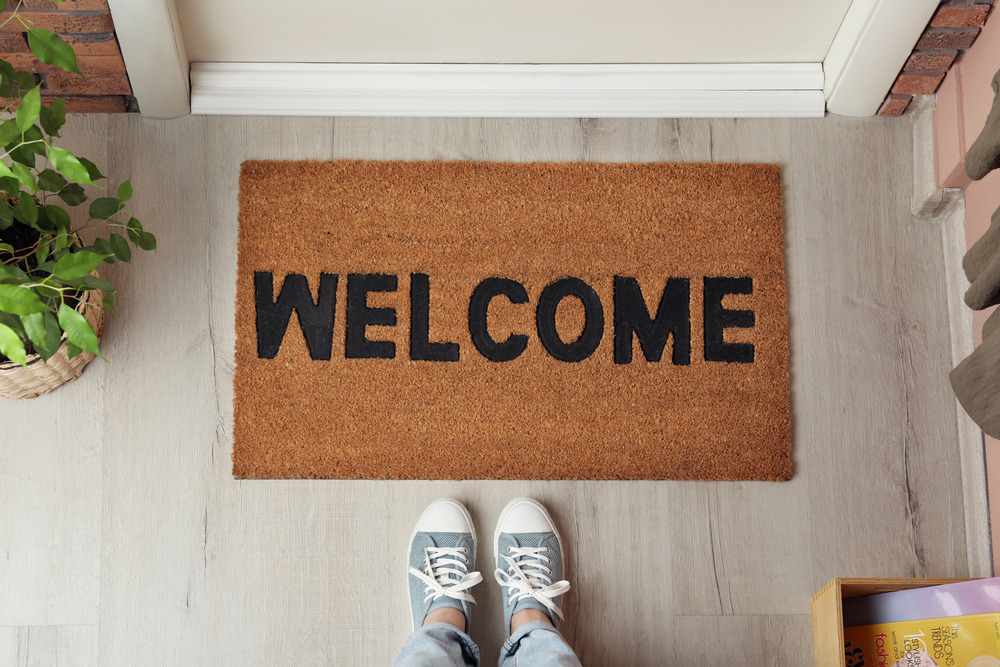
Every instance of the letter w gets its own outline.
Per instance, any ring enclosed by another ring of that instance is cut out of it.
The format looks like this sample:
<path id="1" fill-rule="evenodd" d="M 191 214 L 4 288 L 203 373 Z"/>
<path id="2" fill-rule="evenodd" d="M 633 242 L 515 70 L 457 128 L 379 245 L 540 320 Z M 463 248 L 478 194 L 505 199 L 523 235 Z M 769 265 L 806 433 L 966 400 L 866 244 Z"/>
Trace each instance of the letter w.
<path id="1" fill-rule="evenodd" d="M 287 274 L 277 300 L 273 300 L 273 276 L 271 272 L 256 271 L 254 275 L 258 358 L 273 359 L 279 351 L 293 311 L 297 312 L 300 326 L 312 360 L 330 360 L 335 316 L 338 275 L 321 273 L 318 300 L 314 304 L 306 276 L 298 274 Z"/>

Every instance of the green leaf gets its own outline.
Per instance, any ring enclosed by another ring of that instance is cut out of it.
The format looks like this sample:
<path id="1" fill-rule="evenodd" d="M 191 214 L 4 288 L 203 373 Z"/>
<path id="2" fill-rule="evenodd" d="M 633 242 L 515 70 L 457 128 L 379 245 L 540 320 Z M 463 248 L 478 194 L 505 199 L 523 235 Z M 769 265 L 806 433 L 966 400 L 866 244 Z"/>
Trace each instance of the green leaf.
<path id="1" fill-rule="evenodd" d="M 144 250 L 151 251 L 156 251 L 156 239 L 154 235 L 148 232 L 144 231 L 139 232 L 139 237 L 137 243 L 135 244 Z"/>
<path id="2" fill-rule="evenodd" d="M 61 343 L 62 331 L 53 315 L 49 312 L 37 313 L 20 317 L 27 336 L 34 346 L 36 352 L 46 361 L 57 351 Z"/>
<path id="3" fill-rule="evenodd" d="M 131 249 L 126 239 L 122 236 L 116 233 L 112 233 L 109 238 L 109 242 L 115 256 L 119 259 L 125 262 L 130 262 L 131 258 Z"/>
<path id="4" fill-rule="evenodd" d="M 12 65 L 8 61 L 0 59 L 0 97 L 9 98 L 13 98 L 13 89 L 15 82 L 15 71 Z"/>
<path id="5" fill-rule="evenodd" d="M 23 71 L 16 71 L 15 74 L 14 79 L 21 95 L 22 96 L 28 91 L 35 87 L 36 83 L 33 75 L 31 72 Z"/>
<path id="6" fill-rule="evenodd" d="M 16 147 L 17 148 L 8 147 L 8 155 L 14 163 L 19 163 L 31 169 L 35 169 L 38 152 L 38 145 L 34 144 L 23 144 Z M 32 126 L 31 131 L 38 131 L 36 126 Z M 24 137 L 27 139 L 27 132 Z"/>
<path id="7" fill-rule="evenodd" d="M 69 235 L 65 234 L 60 235 L 56 236 L 55 241 L 53 252 L 59 252 L 65 249 L 71 245 L 73 240 Z"/>
<path id="8" fill-rule="evenodd" d="M 73 288 L 77 290 L 92 290 L 97 289 L 103 291 L 114 291 L 115 289 L 113 284 L 105 280 L 89 275 L 79 279 L 64 281 L 65 285 Z"/>
<path id="9" fill-rule="evenodd" d="M 103 306 L 107 312 L 114 312 L 116 306 L 115 299 L 115 292 L 109 291 L 105 292 L 103 300 Z"/>
<path id="10" fill-rule="evenodd" d="M 82 186 L 76 183 L 70 183 L 61 190 L 57 195 L 70 206 L 77 206 L 85 202 L 88 198 Z"/>
<path id="11" fill-rule="evenodd" d="M 48 257 L 51 247 L 49 241 L 44 242 L 40 243 L 36 252 L 36 257 L 39 263 L 44 263 Z"/>
<path id="12" fill-rule="evenodd" d="M 118 213 L 121 209 L 121 203 L 117 198 L 109 197 L 94 199 L 89 208 L 89 213 L 90 217 L 98 219 L 109 219 Z"/>
<path id="13" fill-rule="evenodd" d="M 38 284 L 35 288 L 41 296 L 47 299 L 56 300 L 60 299 L 62 294 L 60 290 L 43 284 Z M 50 262 L 46 262 L 45 265 L 51 264 Z"/>
<path id="14" fill-rule="evenodd" d="M 22 132 L 13 118 L 11 118 L 0 124 L 0 145 L 7 146 L 12 142 L 20 139 Z"/>
<path id="15" fill-rule="evenodd" d="M 6 9 L 7 5 L 7 0 L 0 0 L 0 12 L 4 11 Z"/>
<path id="16" fill-rule="evenodd" d="M 14 208 L 15 216 L 21 221 L 30 225 L 36 223 L 38 219 L 38 213 L 36 204 L 33 198 L 25 193 L 22 193 L 18 203 Z"/>
<path id="17" fill-rule="evenodd" d="M 141 233 L 144 231 L 139 220 L 134 217 L 131 217 L 127 224 L 126 229 L 128 237 L 134 244 L 138 245 Z"/>
<path id="18" fill-rule="evenodd" d="M 14 255 L 15 251 L 12 245 L 7 243 L 0 243 L 0 252 L 8 253 L 9 254 Z"/>
<path id="19" fill-rule="evenodd" d="M 71 280 L 87 276 L 103 261 L 105 256 L 95 253 L 84 251 L 66 254 L 57 261 L 52 272 L 57 278 L 64 280 Z"/>
<path id="20" fill-rule="evenodd" d="M 13 176 L 6 164 L 0 161 L 0 186 L 0 190 L 14 197 L 17 197 L 20 191 L 20 183 Z M 9 175 L 4 175 L 4 170 L 11 173 Z"/>
<path id="21" fill-rule="evenodd" d="M 48 153 L 48 157 L 53 166 L 70 180 L 86 184 L 93 184 L 93 179 L 92 172 L 87 168 L 83 158 L 79 158 L 68 151 L 55 147 L 49 147 Z"/>
<path id="22" fill-rule="evenodd" d="M 40 87 L 36 86 L 29 91 L 22 100 L 19 105 L 15 115 L 17 126 L 25 133 L 35 122 L 38 119 L 41 105 L 40 94 Z"/>
<path id="23" fill-rule="evenodd" d="M 58 311 L 58 320 L 60 325 L 65 332 L 69 343 L 95 355 L 99 354 L 97 337 L 93 329 L 83 315 L 62 303 Z"/>
<path id="24" fill-rule="evenodd" d="M 15 176 L 21 184 L 24 189 L 30 192 L 36 192 L 38 189 L 38 185 L 34 175 L 27 167 L 19 162 L 14 162 L 12 165 L 12 170 Z"/>
<path id="25" fill-rule="evenodd" d="M 142 226 L 139 220 L 132 216 L 126 226 L 127 235 L 132 242 L 139 247 L 145 250 L 156 250 L 156 240 L 154 235 L 143 230 Z"/>
<path id="26" fill-rule="evenodd" d="M 18 267 L 11 265 L 6 265 L 0 264 L 0 281 L 10 281 L 16 283 L 22 283 L 27 282 L 30 280 L 26 273 Z"/>
<path id="27" fill-rule="evenodd" d="M 117 193 L 118 199 L 123 203 L 128 201 L 132 198 L 133 192 L 132 186 L 129 180 L 125 180 L 119 187 Z"/>
<path id="28" fill-rule="evenodd" d="M 91 181 L 94 181 L 105 178 L 104 176 L 93 162 L 85 158 L 79 156 L 80 163 L 84 165 L 89 174 Z"/>
<path id="29" fill-rule="evenodd" d="M 97 237 L 94 241 L 93 246 L 94 250 L 100 254 L 109 256 L 105 261 L 112 264 L 118 261 L 117 257 L 115 257 L 115 253 L 109 241 L 102 237 Z"/>
<path id="30" fill-rule="evenodd" d="M 37 312 L 41 312 L 46 309 L 45 305 L 31 289 L 23 286 L 0 284 L 0 311 L 18 315 L 25 315 Z"/>
<path id="31" fill-rule="evenodd" d="M 72 47 L 60 37 L 48 30 L 37 28 L 28 28 L 28 42 L 30 50 L 44 63 L 54 65 L 66 71 L 82 75 L 78 68 L 77 59 Z"/>
<path id="32" fill-rule="evenodd" d="M 32 125 L 24 134 L 24 141 L 32 143 L 23 147 L 24 149 L 29 150 L 39 155 L 43 156 L 47 155 L 44 136 L 38 125 Z"/>
<path id="33" fill-rule="evenodd" d="M 66 102 L 61 98 L 57 98 L 51 102 L 48 106 L 43 106 L 40 110 L 40 122 L 44 131 L 51 136 L 55 137 L 59 137 L 59 131 L 65 123 L 66 117 Z"/>
<path id="34" fill-rule="evenodd" d="M 67 347 L 67 351 L 68 359 L 72 359 L 82 353 L 82 349 L 76 345 L 67 341 L 66 345 Z"/>
<path id="35" fill-rule="evenodd" d="M 67 184 L 66 179 L 55 171 L 51 169 L 46 169 L 39 173 L 37 181 L 40 188 L 50 192 L 60 192 Z"/>
<path id="36" fill-rule="evenodd" d="M 59 206 L 53 205 L 45 205 L 45 211 L 49 220 L 59 229 L 68 231 L 71 226 L 71 219 L 69 213 L 64 209 Z"/>
<path id="37" fill-rule="evenodd" d="M 21 184 L 8 164 L 0 159 L 0 178 L 3 182 L 4 187 L 1 189 L 15 197 L 20 193 L 21 188 Z"/>
<path id="38" fill-rule="evenodd" d="M 26 354 L 25 347 L 23 342 L 15 331 L 4 324 L 0 324 L 0 353 L 12 361 L 26 367 Z"/>
<path id="39" fill-rule="evenodd" d="M 4 230 L 11 226 L 13 219 L 13 214 L 10 206 L 5 199 L 0 198 L 0 231 Z"/>

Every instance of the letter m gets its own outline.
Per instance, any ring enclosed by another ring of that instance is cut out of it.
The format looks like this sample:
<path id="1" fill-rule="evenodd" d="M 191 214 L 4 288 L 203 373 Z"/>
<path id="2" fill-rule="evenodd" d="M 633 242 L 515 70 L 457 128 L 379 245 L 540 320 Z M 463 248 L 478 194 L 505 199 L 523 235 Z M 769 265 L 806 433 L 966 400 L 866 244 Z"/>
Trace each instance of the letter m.
<path id="1" fill-rule="evenodd" d="M 273 297 L 273 276 L 272 272 L 256 271 L 254 276 L 257 342 L 258 358 L 273 359 L 279 351 L 293 311 L 297 312 L 300 326 L 312 360 L 330 360 L 335 315 L 338 275 L 321 273 L 318 298 L 314 304 L 306 276 L 288 273 L 276 301 Z"/>
<path id="2" fill-rule="evenodd" d="M 643 354 L 648 362 L 660 362 L 668 338 L 673 335 L 672 364 L 677 365 L 689 365 L 691 352 L 690 295 L 690 281 L 686 278 L 672 278 L 667 280 L 655 317 L 650 317 L 638 281 L 631 277 L 614 276 L 614 360 L 616 364 L 628 364 L 632 362 L 633 335 L 638 338 Z"/>

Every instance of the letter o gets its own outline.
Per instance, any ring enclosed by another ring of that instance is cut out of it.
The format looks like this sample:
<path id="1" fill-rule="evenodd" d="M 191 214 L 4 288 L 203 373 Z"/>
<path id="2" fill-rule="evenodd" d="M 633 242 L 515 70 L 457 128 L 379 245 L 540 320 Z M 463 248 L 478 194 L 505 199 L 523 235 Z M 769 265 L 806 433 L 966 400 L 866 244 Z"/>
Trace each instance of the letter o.
<path id="1" fill-rule="evenodd" d="M 555 281 L 546 286 L 540 295 L 536 311 L 536 327 L 539 338 L 547 352 L 555 359 L 565 362 L 580 362 L 591 356 L 600 344 L 604 329 L 604 316 L 603 307 L 597 294 L 589 285 L 579 278 L 570 276 Z M 563 299 L 570 296 L 578 298 L 583 305 L 585 314 L 585 324 L 581 334 L 577 340 L 568 343 L 563 341 L 557 332 L 555 320 L 557 307 Z"/>

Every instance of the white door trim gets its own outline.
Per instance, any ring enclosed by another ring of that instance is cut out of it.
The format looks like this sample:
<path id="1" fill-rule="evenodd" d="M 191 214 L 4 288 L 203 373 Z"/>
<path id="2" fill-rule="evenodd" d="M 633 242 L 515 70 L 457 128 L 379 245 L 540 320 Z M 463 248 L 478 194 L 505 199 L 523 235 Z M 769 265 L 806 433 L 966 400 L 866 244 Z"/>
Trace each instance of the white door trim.
<path id="1" fill-rule="evenodd" d="M 500 117 L 815 117 L 824 115 L 823 72 L 819 63 L 766 64 L 624 65 L 341 64 L 317 63 L 202 63 L 191 64 L 191 112 L 198 114 L 248 115 Z"/>
<path id="2" fill-rule="evenodd" d="M 850 116 L 871 116 L 876 114 L 902 68 L 938 6 L 941 0 L 854 0 L 824 60 L 825 90 L 828 110 L 832 113 Z"/>

